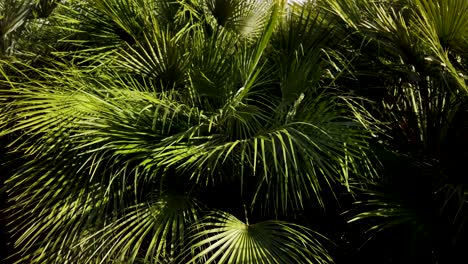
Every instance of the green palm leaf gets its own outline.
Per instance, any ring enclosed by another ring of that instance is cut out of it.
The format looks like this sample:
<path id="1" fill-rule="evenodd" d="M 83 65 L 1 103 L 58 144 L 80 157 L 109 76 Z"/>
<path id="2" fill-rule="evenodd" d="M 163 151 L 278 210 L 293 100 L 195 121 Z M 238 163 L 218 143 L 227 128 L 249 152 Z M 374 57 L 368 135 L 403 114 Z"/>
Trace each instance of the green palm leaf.
<path id="1" fill-rule="evenodd" d="M 281 221 L 273 220 L 251 224 L 242 222 L 235 217 L 229 214 L 220 212 L 203 218 L 194 228 L 192 235 L 191 249 L 187 251 L 188 256 L 185 256 L 187 263 L 307 263 L 331 263 L 332 261 L 326 250 L 323 246 L 320 240 L 326 241 L 322 236 L 306 228 L 293 224 Z"/>
<path id="2" fill-rule="evenodd" d="M 151 199 L 151 202 L 136 205 L 127 209 L 122 217 L 118 219 L 113 219 L 100 230 L 96 230 L 88 236 L 81 239 L 75 246 L 79 253 L 79 257 L 72 260 L 87 262 L 92 261 L 97 256 L 101 256 L 101 262 L 108 261 L 134 262 L 138 258 L 144 258 L 144 262 L 157 263 L 173 260 L 176 255 L 182 248 L 186 242 L 186 233 L 189 226 L 198 219 L 200 212 L 198 203 L 190 197 L 164 194 Z"/>
<path id="3" fill-rule="evenodd" d="M 0 2 L 0 52 L 2 56 L 6 54 L 13 54 L 14 49 L 15 37 L 15 32 L 19 33 L 21 28 L 27 23 L 27 20 L 31 14 L 33 10 L 33 6 L 31 0 L 12 1 L 14 0 L 5 0 Z"/>
<path id="4" fill-rule="evenodd" d="M 450 50 L 447 50 L 448 47 L 458 50 L 465 50 L 468 46 L 467 37 L 466 14 L 468 9 L 468 5 L 466 1 L 459 0 L 439 1 L 435 0 L 433 1 L 416 1 L 415 4 L 418 11 L 417 18 L 415 23 L 422 34 L 424 43 L 430 49 L 432 54 L 439 60 L 442 67 L 449 72 L 452 78 L 455 79 L 460 89 L 466 92 L 468 88 L 466 84 L 466 72 L 461 71 L 455 67 L 455 61 L 449 57 Z"/>
<path id="5" fill-rule="evenodd" d="M 219 25 L 227 29 L 233 30 L 242 35 L 250 38 L 260 33 L 262 28 L 268 20 L 268 10 L 275 1 L 250 1 L 228 0 L 208 0 L 207 3 L 208 8 L 212 15 Z"/>

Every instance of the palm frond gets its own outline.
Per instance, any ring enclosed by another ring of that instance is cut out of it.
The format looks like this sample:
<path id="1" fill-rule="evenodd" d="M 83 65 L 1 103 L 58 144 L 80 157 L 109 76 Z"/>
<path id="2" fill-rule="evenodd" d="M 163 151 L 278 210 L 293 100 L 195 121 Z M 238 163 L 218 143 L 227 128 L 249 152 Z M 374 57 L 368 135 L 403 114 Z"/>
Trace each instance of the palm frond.
<path id="1" fill-rule="evenodd" d="M 369 191 L 366 201 L 358 201 L 355 205 L 360 208 L 361 212 L 354 214 L 350 217 L 348 222 L 350 223 L 367 220 L 367 222 L 371 222 L 370 218 L 376 220 L 367 231 L 377 232 L 397 227 L 401 225 L 413 225 L 417 228 L 416 232 L 424 232 L 424 226 L 420 226 L 421 222 L 418 218 L 420 217 L 415 210 L 405 204 L 405 200 L 398 200 L 398 197 L 392 197 L 387 193 L 375 191 Z"/>
<path id="2" fill-rule="evenodd" d="M 415 2 L 418 13 L 415 23 L 422 34 L 424 43 L 430 50 L 432 55 L 437 58 L 444 71 L 449 72 L 451 76 L 456 82 L 460 89 L 465 92 L 467 91 L 466 78 L 465 79 L 466 72 L 462 72 L 454 66 L 454 60 L 449 57 L 449 51 L 445 48 L 450 47 L 458 49 L 457 45 L 467 46 L 466 33 L 466 19 L 464 19 L 465 11 L 468 10 L 468 6 L 465 1 L 455 0 L 449 1 L 430 1 L 426 2 L 418 1 Z"/>
<path id="3" fill-rule="evenodd" d="M 122 217 L 111 220 L 100 230 L 96 230 L 83 238 L 74 246 L 79 255 L 72 258 L 74 261 L 81 260 L 85 262 L 92 261 L 97 256 L 102 256 L 100 261 L 114 261 L 129 262 L 133 263 L 138 258 L 144 258 L 144 262 L 159 263 L 166 261 L 172 261 L 185 245 L 188 227 L 198 219 L 200 214 L 200 208 L 198 203 L 194 200 L 186 196 L 181 196 L 165 194 L 158 194 L 148 202 L 136 205 L 126 209 Z"/>
<path id="4" fill-rule="evenodd" d="M 158 29 L 155 23 L 153 32 L 144 36 L 142 40 L 137 40 L 133 48 L 129 45 L 117 54 L 119 57 L 116 63 L 120 64 L 123 70 L 135 73 L 153 80 L 157 84 L 168 89 L 181 88 L 185 79 L 185 73 L 188 63 L 186 54 L 181 54 L 182 49 L 178 47 L 181 43 L 177 42 L 176 37 L 172 36 L 167 32 Z"/>
<path id="5" fill-rule="evenodd" d="M 9 145 L 30 159 L 17 169 L 7 182 L 10 200 L 16 204 L 10 208 L 18 250 L 28 258 L 39 260 L 46 258 L 61 258 L 64 250 L 64 245 L 68 246 L 93 223 L 105 220 L 107 215 L 123 210 L 143 196 L 151 187 L 138 187 L 161 179 L 162 173 L 150 163 L 148 155 L 152 150 L 150 141 L 161 140 L 161 136 L 175 129 L 179 129 L 182 123 L 174 125 L 165 118 L 177 118 L 177 112 L 185 112 L 184 106 L 155 98 L 148 89 L 144 89 L 136 82 L 133 87 L 127 82 L 133 90 L 97 82 L 91 79 L 77 77 L 69 78 L 73 73 L 69 72 L 61 76 L 54 71 L 48 72 L 35 72 L 49 78 L 49 83 L 33 80 L 13 83 L 5 93 L 16 98 L 8 103 L 8 107 L 14 108 L 17 116 L 10 118 L 9 112 L 3 113 L 1 118 L 8 121 L 2 125 L 2 135 L 10 135 L 19 131 L 22 135 Z M 126 103 L 113 105 L 108 99 L 117 100 Z M 113 85 L 122 84 L 123 79 L 115 79 Z M 56 89 L 54 83 L 70 86 Z M 149 104 L 147 99 L 161 106 Z M 192 114 L 188 113 L 187 119 L 189 123 Z M 135 130 L 133 125 L 143 126 Z M 24 117 L 30 121 L 24 123 Z M 65 225 L 59 225 L 63 222 L 69 223 Z M 83 87 L 77 90 L 71 88 Z"/>
<path id="6" fill-rule="evenodd" d="M 312 4 L 307 4 L 286 13 L 285 17 L 281 22 L 272 37 L 268 58 L 272 59 L 274 64 L 279 66 L 279 79 L 282 99 L 286 105 L 290 104 L 292 100 L 294 100 L 302 93 L 309 89 L 318 89 L 319 80 L 323 74 L 324 56 L 323 50 L 333 36 L 333 30 L 327 26 L 328 22 L 328 15 L 320 8 Z"/>
<path id="7" fill-rule="evenodd" d="M 60 21 L 60 28 L 70 32 L 68 36 L 60 41 L 72 46 L 65 51 L 57 52 L 58 55 L 68 55 L 71 53 L 83 63 L 95 60 L 100 57 L 105 57 L 120 47 L 125 47 L 125 43 L 134 44 L 135 41 L 143 38 L 143 34 L 147 29 L 151 33 L 152 23 L 156 21 L 155 7 L 154 2 L 142 0 L 137 1 L 115 0 L 98 0 L 100 1 L 84 2 L 77 3 L 73 2 L 62 5 L 64 11 L 56 15 L 57 20 Z"/>
<path id="8" fill-rule="evenodd" d="M 426 22 L 431 23 L 435 30 L 442 46 L 445 49 L 451 48 L 456 50 L 466 48 L 467 41 L 466 37 L 468 33 L 467 15 L 468 11 L 468 5 L 467 1 L 455 0 L 442 1 L 438 0 L 431 0 L 429 1 L 416 1 L 415 4 L 420 10 L 422 19 Z"/>
<path id="9" fill-rule="evenodd" d="M 207 0 L 207 6 L 209 11 L 219 25 L 227 29 L 233 30 L 239 34 L 248 38 L 251 38 L 260 33 L 262 29 L 268 20 L 269 10 L 274 1 L 259 1 L 251 0 L 247 1 L 231 0 Z"/>
<path id="10" fill-rule="evenodd" d="M 327 242 L 324 237 L 306 228 L 293 224 L 277 220 L 273 220 L 251 224 L 242 222 L 235 217 L 229 214 L 220 212 L 203 218 L 200 223 L 195 226 L 191 234 L 192 243 L 191 241 L 192 248 L 186 251 L 188 256 L 184 256 L 188 263 L 331 263 L 332 261 L 321 241 Z"/>
<path id="11" fill-rule="evenodd" d="M 15 39 L 14 34 L 15 32 L 19 33 L 21 28 L 27 23 L 27 20 L 31 14 L 33 10 L 32 2 L 29 0 L 13 1 L 15 0 L 6 0 L 1 2 L 0 7 L 0 53 L 3 55 L 8 54 L 12 54 L 14 50 Z"/>

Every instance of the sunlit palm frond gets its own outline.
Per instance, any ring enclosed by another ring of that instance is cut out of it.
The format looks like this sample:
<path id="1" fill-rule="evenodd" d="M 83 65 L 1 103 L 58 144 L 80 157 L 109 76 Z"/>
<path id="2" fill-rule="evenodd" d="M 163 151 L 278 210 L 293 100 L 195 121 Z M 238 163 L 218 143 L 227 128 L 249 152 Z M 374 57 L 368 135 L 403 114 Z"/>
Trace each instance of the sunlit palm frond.
<path id="1" fill-rule="evenodd" d="M 332 1 L 318 1 L 318 4 L 324 7 L 331 13 L 337 16 L 341 19 L 350 27 L 354 29 L 358 29 L 359 27 L 360 20 L 363 16 L 363 13 L 361 13 L 361 6 L 371 2 L 363 0 L 365 1 L 360 0 L 356 1 L 350 0 L 334 0 Z"/>
<path id="2" fill-rule="evenodd" d="M 43 72 L 36 72 L 50 78 L 48 83 L 32 80 L 20 83 L 9 83 L 13 86 L 4 93 L 13 95 L 16 99 L 6 104 L 15 110 L 16 116 L 9 119 L 9 113 L 2 113 L 2 117 L 8 122 L 2 125 L 2 135 L 21 132 L 21 136 L 9 145 L 17 152 L 21 152 L 28 161 L 23 163 L 7 181 L 10 200 L 14 205 L 10 208 L 12 229 L 15 233 L 16 245 L 25 258 L 38 261 L 49 260 L 60 261 L 67 253 L 71 259 L 79 257 L 67 247 L 77 242 L 78 238 L 95 227 L 106 223 L 106 216 L 118 213 L 139 200 L 151 189 L 150 184 L 161 186 L 157 181 L 161 181 L 163 167 L 156 167 L 151 154 L 164 136 L 185 128 L 184 122 L 192 126 L 190 118 L 196 123 L 200 121 L 192 110 L 165 97 L 155 97 L 154 91 L 144 88 L 137 82 L 133 83 L 119 78 L 106 82 L 106 77 L 100 82 L 81 76 L 70 73 L 53 75 Z M 63 88 L 55 89 L 54 84 L 62 83 Z M 180 116 L 187 114 L 185 122 Z M 31 122 L 24 122 L 25 118 Z"/>
<path id="3" fill-rule="evenodd" d="M 154 156 L 163 166 L 176 166 L 182 173 L 190 172 L 191 177 L 197 184 L 206 185 L 216 184 L 222 180 L 240 178 L 241 183 L 254 181 L 257 185 L 253 199 L 254 203 L 259 200 L 275 210 L 285 212 L 290 208 L 302 208 L 304 200 L 321 200 L 322 188 L 336 182 L 348 183 L 348 173 L 353 174 L 356 168 L 352 160 L 359 157 L 367 148 L 363 141 L 367 136 L 363 134 L 359 124 L 345 116 L 341 116 L 335 108 L 339 103 L 330 103 L 331 99 L 307 97 L 302 105 L 300 100 L 290 110 L 286 118 L 280 113 L 270 115 L 258 108 L 247 105 L 239 105 L 235 111 L 219 113 L 204 120 L 192 130 L 188 130 L 179 136 L 168 138 L 164 142 L 170 146 Z M 233 172 L 227 170 L 227 176 L 224 168 L 239 168 Z M 225 136 L 225 131 L 231 131 L 230 138 Z"/>
<path id="4" fill-rule="evenodd" d="M 460 49 L 465 50 L 468 44 L 466 37 L 467 33 L 466 26 L 466 10 L 468 10 L 468 4 L 464 1 L 457 0 L 443 1 L 416 1 L 415 6 L 417 11 L 416 15 L 415 24 L 423 37 L 423 42 L 431 52 L 430 54 L 435 57 L 443 70 L 449 72 L 451 76 L 456 82 L 460 89 L 467 92 L 466 77 L 466 69 L 457 69 L 455 59 L 451 58 L 449 48 L 456 50 Z"/>
<path id="5" fill-rule="evenodd" d="M 192 243 L 191 241 L 192 248 L 187 250 L 186 256 L 182 259 L 188 263 L 331 263 L 332 261 L 322 243 L 327 241 L 322 236 L 304 227 L 298 225 L 276 220 L 272 220 L 253 224 L 245 223 L 230 214 L 220 212 L 203 218 L 200 223 L 195 226 L 191 234 Z"/>
<path id="6" fill-rule="evenodd" d="M 179 253 L 185 245 L 188 227 L 197 221 L 200 215 L 200 208 L 198 203 L 194 200 L 186 196 L 181 196 L 166 194 L 158 194 L 148 202 L 136 205 L 126 209 L 123 215 L 119 218 L 110 220 L 99 230 L 95 229 L 87 236 L 82 237 L 79 243 L 75 243 L 75 251 L 80 255 L 72 258 L 75 261 L 80 260 L 86 262 L 92 261 L 97 256 L 101 256 L 101 261 L 117 261 L 133 263 L 138 258 L 144 258 L 144 262 L 159 263 L 172 261 Z"/>
<path id="7" fill-rule="evenodd" d="M 449 0 L 445 1 L 437 0 L 432 0 L 428 1 L 415 1 L 415 5 L 419 10 L 421 17 L 426 23 L 430 23 L 434 28 L 442 46 L 445 49 L 449 48 L 461 51 L 466 47 L 467 42 L 466 37 L 468 33 L 468 4 L 466 1 L 458 0 Z"/>
<path id="8" fill-rule="evenodd" d="M 70 254 L 70 247 L 92 226 L 99 226 L 103 216 L 109 208 L 109 199 L 103 198 L 103 190 L 97 185 L 90 187 L 83 188 L 69 187 L 79 182 L 75 179 L 65 179 L 70 168 L 64 168 L 63 173 L 52 171 L 41 174 L 28 172 L 32 177 L 41 178 L 42 188 L 50 188 L 55 190 L 55 194 L 51 196 L 40 187 L 34 186 L 24 190 L 26 194 L 22 196 L 18 195 L 9 202 L 18 201 L 8 211 L 12 234 L 15 239 L 14 246 L 17 250 L 17 254 L 12 254 L 11 258 L 17 258 L 19 263 L 26 262 L 40 262 L 59 263 L 62 258 L 60 254 Z M 16 190 L 9 193 L 14 195 Z M 11 182 L 7 182 L 8 187 Z"/>

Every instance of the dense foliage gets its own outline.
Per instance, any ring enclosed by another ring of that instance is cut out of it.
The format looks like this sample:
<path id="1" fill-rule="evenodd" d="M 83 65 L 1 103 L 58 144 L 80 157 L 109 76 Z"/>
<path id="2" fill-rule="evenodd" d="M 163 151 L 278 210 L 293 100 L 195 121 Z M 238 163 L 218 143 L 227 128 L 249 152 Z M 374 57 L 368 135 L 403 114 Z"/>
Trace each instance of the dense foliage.
<path id="1" fill-rule="evenodd" d="M 463 256 L 467 241 L 468 191 L 463 163 L 468 157 L 468 0 L 318 0 L 300 3 L 277 0 L 0 0 L 0 166 L 2 182 L 4 236 L 9 246 L 4 255 L 12 263 L 347 263 L 354 260 L 363 263 L 452 263 Z"/>

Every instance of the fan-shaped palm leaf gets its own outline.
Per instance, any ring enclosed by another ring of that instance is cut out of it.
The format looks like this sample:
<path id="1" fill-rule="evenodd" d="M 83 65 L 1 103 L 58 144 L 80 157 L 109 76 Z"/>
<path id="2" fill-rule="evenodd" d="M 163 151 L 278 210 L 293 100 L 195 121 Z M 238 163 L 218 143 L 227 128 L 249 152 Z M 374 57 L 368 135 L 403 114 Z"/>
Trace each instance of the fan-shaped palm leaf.
<path id="1" fill-rule="evenodd" d="M 88 236 L 81 239 L 76 245 L 79 256 L 74 256 L 73 261 L 79 261 L 88 262 L 93 260 L 97 256 L 102 256 L 101 261 L 109 261 L 134 262 L 137 257 L 144 256 L 144 262 L 159 263 L 165 261 L 171 261 L 180 251 L 186 241 L 186 229 L 199 218 L 200 211 L 197 202 L 189 197 L 163 194 L 156 197 L 150 202 L 146 204 L 141 204 L 128 208 L 121 218 L 109 221 L 101 230 L 96 230 Z"/>
<path id="2" fill-rule="evenodd" d="M 231 0 L 208 0 L 207 3 L 208 8 L 212 15 L 219 25 L 227 29 L 233 30 L 242 35 L 247 37 L 251 37 L 261 32 L 264 25 L 268 20 L 269 9 L 274 2 L 272 1 L 261 1 L 251 0 L 247 1 Z"/>
<path id="3" fill-rule="evenodd" d="M 293 224 L 277 220 L 273 220 L 251 224 L 242 222 L 232 215 L 225 213 L 216 213 L 202 219 L 200 223 L 195 226 L 192 232 L 192 248 L 187 251 L 187 263 L 283 263 L 331 263 L 332 261 L 330 257 L 320 241 L 326 241 L 323 237 L 306 228 Z"/>

